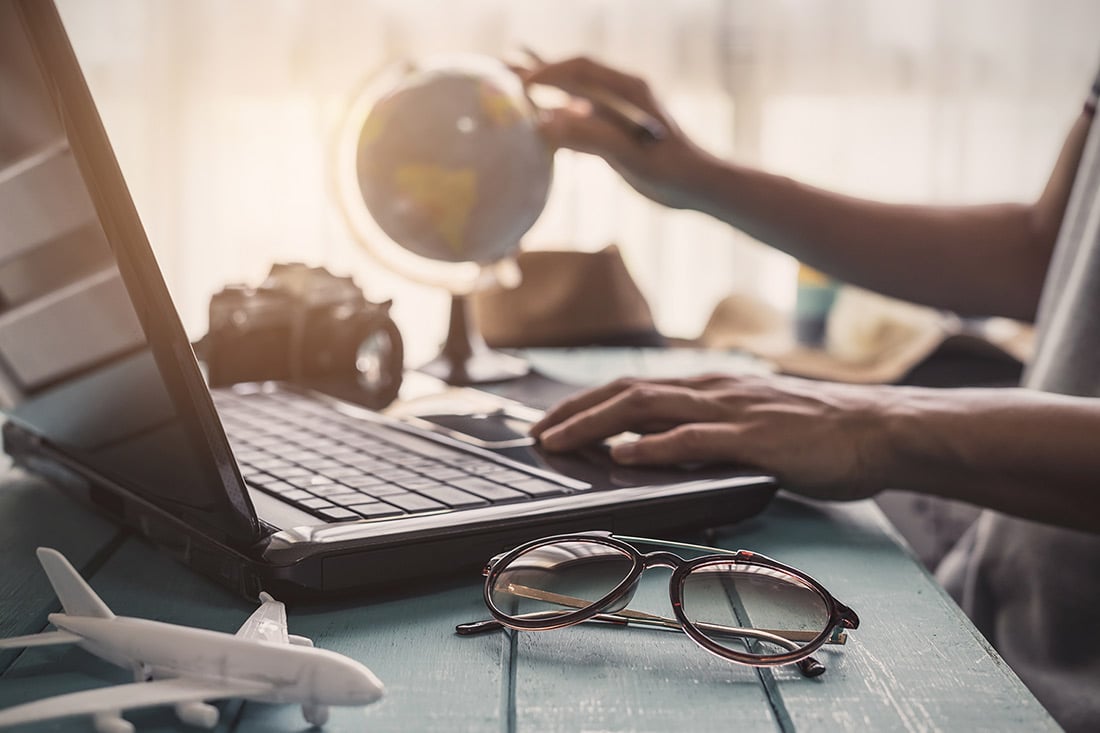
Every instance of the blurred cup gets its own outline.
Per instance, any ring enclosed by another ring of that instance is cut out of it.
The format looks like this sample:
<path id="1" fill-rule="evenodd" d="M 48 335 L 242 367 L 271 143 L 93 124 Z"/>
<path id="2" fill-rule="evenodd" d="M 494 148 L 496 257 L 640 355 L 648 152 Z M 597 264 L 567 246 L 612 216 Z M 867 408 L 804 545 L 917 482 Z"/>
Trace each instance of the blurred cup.
<path id="1" fill-rule="evenodd" d="M 795 309 L 795 333 L 797 341 L 802 345 L 815 348 L 822 348 L 825 342 L 826 328 L 829 313 L 833 306 L 840 284 L 817 270 L 800 263 L 797 278 L 797 289 Z"/>

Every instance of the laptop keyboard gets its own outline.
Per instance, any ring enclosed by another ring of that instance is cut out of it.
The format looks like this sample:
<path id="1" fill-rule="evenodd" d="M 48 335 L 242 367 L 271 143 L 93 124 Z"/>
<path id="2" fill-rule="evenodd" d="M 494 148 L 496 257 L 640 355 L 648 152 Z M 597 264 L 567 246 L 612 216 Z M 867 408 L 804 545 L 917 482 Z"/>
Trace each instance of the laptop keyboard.
<path id="1" fill-rule="evenodd" d="M 413 514 L 445 512 L 569 493 L 572 489 L 479 456 L 404 434 L 385 425 L 346 416 L 315 401 L 288 392 L 243 394 L 214 390 L 213 397 L 243 477 L 250 486 L 276 496 L 327 521 L 382 520 Z"/>

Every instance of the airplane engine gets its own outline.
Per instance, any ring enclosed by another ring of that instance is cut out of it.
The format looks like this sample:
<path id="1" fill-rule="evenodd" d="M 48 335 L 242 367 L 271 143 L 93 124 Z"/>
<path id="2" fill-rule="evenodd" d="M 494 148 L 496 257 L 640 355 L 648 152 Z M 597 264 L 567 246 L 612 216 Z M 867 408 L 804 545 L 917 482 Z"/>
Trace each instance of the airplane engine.
<path id="1" fill-rule="evenodd" d="M 181 721 L 190 725 L 207 729 L 211 729 L 217 724 L 219 717 L 219 711 L 215 706 L 201 702 L 188 702 L 175 705 L 175 713 Z"/>
<path id="2" fill-rule="evenodd" d="M 314 647 L 314 643 L 310 638 L 303 636 L 293 634 L 289 634 L 288 639 L 289 643 L 297 646 Z"/>
<path id="3" fill-rule="evenodd" d="M 93 724 L 97 733 L 134 733 L 135 729 L 134 725 L 120 716 L 117 712 L 104 712 L 93 715 Z"/>
<path id="4" fill-rule="evenodd" d="M 316 727 L 320 727 L 327 723 L 329 716 L 329 709 L 328 705 L 308 704 L 302 705 L 302 713 L 305 721 Z"/>

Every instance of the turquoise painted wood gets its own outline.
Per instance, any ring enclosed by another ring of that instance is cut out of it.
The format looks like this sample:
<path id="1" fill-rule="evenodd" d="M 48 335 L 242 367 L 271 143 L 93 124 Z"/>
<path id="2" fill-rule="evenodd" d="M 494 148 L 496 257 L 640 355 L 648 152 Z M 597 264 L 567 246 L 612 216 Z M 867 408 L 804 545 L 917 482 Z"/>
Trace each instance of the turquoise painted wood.
<path id="1" fill-rule="evenodd" d="M 37 545 L 53 546 L 66 554 L 75 567 L 84 571 L 93 565 L 94 561 L 120 534 L 119 530 L 102 518 L 90 515 L 40 479 L 7 468 L 7 462 L 0 458 L 0 472 L 6 470 L 0 492 L 0 555 L 3 559 L 0 572 L 0 637 L 37 633 L 45 626 L 47 612 L 61 609 L 34 556 Z M 0 670 L 11 664 L 19 652 L 6 650 L 0 653 Z"/>

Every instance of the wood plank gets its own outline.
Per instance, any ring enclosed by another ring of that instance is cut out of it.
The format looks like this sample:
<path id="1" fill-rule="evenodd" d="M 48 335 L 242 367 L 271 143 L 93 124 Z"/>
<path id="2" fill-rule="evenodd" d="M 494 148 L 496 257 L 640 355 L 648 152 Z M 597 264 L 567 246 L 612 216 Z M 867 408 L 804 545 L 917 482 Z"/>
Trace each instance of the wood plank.
<path id="1" fill-rule="evenodd" d="M 5 557 L 4 569 L 0 576 L 0 637 L 39 633 L 46 625 L 46 614 L 60 608 L 52 589 L 34 554 L 36 547 L 50 546 L 62 551 L 77 568 L 85 568 L 119 535 L 119 530 L 104 518 L 82 507 L 45 482 L 18 469 L 8 467 L 0 470 L 0 524 L 0 556 Z M 20 653 L 17 649 L 0 652 L 0 669 L 7 668 Z M 0 458 L 0 465 L 8 466 L 7 458 Z"/>
<path id="2" fill-rule="evenodd" d="M 553 631 L 516 633 L 514 712 L 516 731 L 640 731 L 707 730 L 774 731 L 777 726 L 775 713 L 755 669 L 723 660 L 702 650 L 682 633 L 589 624 Z M 652 569 L 643 580 L 631 608 L 667 616 L 672 614 L 668 594 L 668 571 Z"/>
<path id="3" fill-rule="evenodd" d="M 758 551 L 806 571 L 860 615 L 861 627 L 851 633 L 848 644 L 821 652 L 818 657 L 829 669 L 822 677 L 809 681 L 775 674 L 791 729 L 936 731 L 941 730 L 1060 730 L 1054 721 L 914 557 L 872 501 L 849 504 L 818 503 L 781 496 L 762 517 L 722 531 L 715 540 L 722 547 Z"/>

